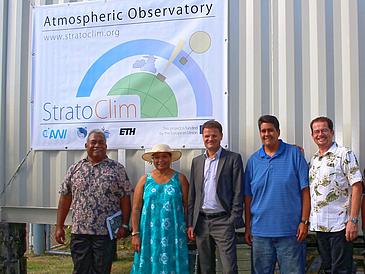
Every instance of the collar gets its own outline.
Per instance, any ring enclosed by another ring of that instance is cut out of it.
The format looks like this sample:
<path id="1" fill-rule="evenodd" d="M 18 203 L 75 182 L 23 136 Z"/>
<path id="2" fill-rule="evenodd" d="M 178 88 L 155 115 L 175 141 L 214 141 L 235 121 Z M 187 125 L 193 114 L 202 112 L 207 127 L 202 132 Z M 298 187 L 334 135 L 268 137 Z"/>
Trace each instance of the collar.
<path id="1" fill-rule="evenodd" d="M 332 146 L 322 155 L 320 156 L 319 151 L 318 149 L 317 151 L 314 155 L 313 158 L 322 157 L 330 153 L 335 154 L 336 150 L 337 150 L 338 144 L 335 142 L 333 142 Z"/>
<path id="2" fill-rule="evenodd" d="M 220 147 L 218 151 L 214 154 L 214 159 L 219 159 L 222 151 L 222 147 Z M 206 150 L 203 155 L 204 155 L 205 160 L 206 159 L 210 157 L 207 155 L 207 150 Z"/>
<path id="3" fill-rule="evenodd" d="M 283 153 L 285 149 L 285 144 L 280 138 L 279 140 L 280 144 L 278 149 L 276 153 L 271 157 L 265 153 L 264 146 L 263 144 L 261 148 L 259 151 L 259 155 L 261 158 L 265 158 L 264 157 L 269 159 L 277 156 Z"/>
<path id="4" fill-rule="evenodd" d="M 108 161 L 109 159 L 107 155 L 106 155 L 104 159 L 103 159 L 99 162 L 95 164 L 93 164 L 89 159 L 88 161 L 88 156 L 86 156 L 83 160 L 84 162 L 88 162 L 93 165 L 94 165 L 94 166 L 99 164 L 105 161 Z"/>

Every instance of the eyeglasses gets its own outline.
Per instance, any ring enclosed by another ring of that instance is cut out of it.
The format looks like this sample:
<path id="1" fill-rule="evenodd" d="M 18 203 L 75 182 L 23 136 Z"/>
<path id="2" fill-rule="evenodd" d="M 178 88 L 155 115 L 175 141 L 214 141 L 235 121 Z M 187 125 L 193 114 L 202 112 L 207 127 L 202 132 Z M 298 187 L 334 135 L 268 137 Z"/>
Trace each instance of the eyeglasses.
<path id="1" fill-rule="evenodd" d="M 313 133 L 315 135 L 319 135 L 321 133 L 326 134 L 330 132 L 330 129 L 328 128 L 323 128 L 325 129 L 318 130 L 314 130 Z"/>

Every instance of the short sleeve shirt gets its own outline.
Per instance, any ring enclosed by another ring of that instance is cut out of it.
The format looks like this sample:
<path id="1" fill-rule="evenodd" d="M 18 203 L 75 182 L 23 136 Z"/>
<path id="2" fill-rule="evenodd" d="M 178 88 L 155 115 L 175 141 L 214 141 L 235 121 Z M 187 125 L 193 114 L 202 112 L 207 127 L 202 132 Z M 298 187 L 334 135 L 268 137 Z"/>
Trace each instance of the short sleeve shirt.
<path id="1" fill-rule="evenodd" d="M 352 151 L 348 148 L 340 146 L 335 142 L 327 152 L 320 156 L 318 150 L 311 159 L 309 174 L 311 201 L 310 230 L 314 231 L 331 232 L 340 231 L 344 229 L 349 219 L 351 205 L 350 205 L 352 190 L 350 186 L 357 182 L 362 181 L 362 177 L 356 157 Z"/>
<path id="2" fill-rule="evenodd" d="M 247 163 L 245 173 L 245 196 L 252 196 L 250 208 L 251 214 L 251 231 L 253 236 L 270 237 L 283 237 L 296 235 L 298 226 L 300 223 L 302 215 L 302 189 L 308 186 L 308 165 L 302 153 L 298 147 L 286 143 L 280 140 L 280 145 L 276 154 L 271 157 L 265 153 L 264 146 L 250 157 Z"/>
<path id="3" fill-rule="evenodd" d="M 94 165 L 86 158 L 81 160 L 70 167 L 61 185 L 59 193 L 65 196 L 72 196 L 72 224 L 71 233 L 76 234 L 103 235 L 108 235 L 106 223 L 106 218 L 114 214 L 120 210 L 120 198 L 130 195 L 132 192 L 132 187 L 125 170 L 124 166 L 120 163 L 107 157 L 100 162 Z"/>

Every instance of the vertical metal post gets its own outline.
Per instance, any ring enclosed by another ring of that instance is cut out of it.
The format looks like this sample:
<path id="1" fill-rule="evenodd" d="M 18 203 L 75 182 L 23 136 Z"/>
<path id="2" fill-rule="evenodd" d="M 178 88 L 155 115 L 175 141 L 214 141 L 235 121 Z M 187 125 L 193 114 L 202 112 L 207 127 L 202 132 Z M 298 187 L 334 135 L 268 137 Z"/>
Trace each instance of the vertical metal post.
<path id="1" fill-rule="evenodd" d="M 50 240 L 51 239 L 50 234 L 51 233 L 50 226 L 51 225 L 47 224 L 45 225 L 46 237 L 46 249 L 48 253 L 51 249 Z"/>
<path id="2" fill-rule="evenodd" d="M 40 255 L 44 253 L 45 251 L 45 225 L 43 224 L 33 224 L 33 236 L 34 234 L 33 241 L 33 251 L 35 255 Z"/>

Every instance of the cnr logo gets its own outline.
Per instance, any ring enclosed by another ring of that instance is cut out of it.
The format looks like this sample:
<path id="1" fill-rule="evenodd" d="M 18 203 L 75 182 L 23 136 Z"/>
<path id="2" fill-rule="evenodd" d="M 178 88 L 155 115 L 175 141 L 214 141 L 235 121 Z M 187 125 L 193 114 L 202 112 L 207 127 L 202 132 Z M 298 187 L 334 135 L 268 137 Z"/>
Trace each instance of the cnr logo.
<path id="1" fill-rule="evenodd" d="M 43 130 L 42 134 L 44 138 L 51 139 L 58 139 L 56 138 L 62 139 L 66 138 L 67 130 L 67 129 L 60 130 L 60 129 L 55 130 L 53 129 L 48 128 L 48 129 Z"/>

